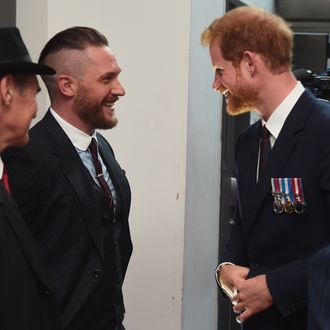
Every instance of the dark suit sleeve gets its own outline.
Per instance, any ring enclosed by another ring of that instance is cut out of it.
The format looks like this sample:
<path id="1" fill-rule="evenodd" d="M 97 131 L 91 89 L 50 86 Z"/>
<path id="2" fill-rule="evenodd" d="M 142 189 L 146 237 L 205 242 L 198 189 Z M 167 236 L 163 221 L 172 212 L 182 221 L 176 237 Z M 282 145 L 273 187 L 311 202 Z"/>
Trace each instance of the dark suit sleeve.
<path id="1" fill-rule="evenodd" d="M 232 225 L 229 239 L 226 244 L 224 252 L 220 260 L 220 263 L 225 262 L 231 262 L 237 265 L 242 266 L 248 266 L 247 258 L 245 252 L 244 245 L 244 238 L 241 221 L 239 213 L 240 213 L 239 206 L 239 202 L 237 202 L 235 211 L 235 215 L 234 220 Z"/>
<path id="2" fill-rule="evenodd" d="M 241 215 L 239 195 L 237 193 L 237 201 L 235 209 L 234 220 L 231 229 L 229 238 L 226 244 L 224 252 L 220 259 L 220 263 L 225 262 L 231 262 L 237 265 L 243 266 L 247 266 L 248 262 L 247 257 L 245 251 L 245 242 L 240 213 Z M 239 149 L 240 137 L 237 142 L 236 149 L 236 164 L 237 162 L 237 153 Z"/>
<path id="3" fill-rule="evenodd" d="M 295 312 L 305 306 L 307 302 L 307 275 L 310 261 L 308 257 L 305 259 L 299 259 L 266 273 L 267 284 L 276 306 L 284 317 L 285 317 Z"/>
<path id="4" fill-rule="evenodd" d="M 330 245 L 319 252 L 313 259 L 309 275 L 309 316 L 308 314 L 309 322 L 309 330 L 326 329 L 330 329 L 330 316 L 329 312 L 330 300 L 330 281 L 329 283 L 330 275 Z"/>
<path id="5" fill-rule="evenodd" d="M 51 330 L 60 329 L 60 321 L 58 309 L 55 303 L 45 266 L 39 250 L 28 229 L 20 215 L 17 208 L 8 194 L 4 193 L 4 188 L 1 182 L 0 187 L 0 293 L 0 329 L 16 329 Z"/>
<path id="6" fill-rule="evenodd" d="M 12 148 L 5 151 L 3 158 L 8 170 L 9 183 L 12 195 L 17 202 L 20 210 L 24 216 L 24 220 L 28 223 L 34 219 L 34 215 L 31 210 L 38 210 L 38 205 L 42 199 L 43 191 L 43 183 L 40 176 L 40 169 L 36 158 L 31 153 L 28 148 Z"/>

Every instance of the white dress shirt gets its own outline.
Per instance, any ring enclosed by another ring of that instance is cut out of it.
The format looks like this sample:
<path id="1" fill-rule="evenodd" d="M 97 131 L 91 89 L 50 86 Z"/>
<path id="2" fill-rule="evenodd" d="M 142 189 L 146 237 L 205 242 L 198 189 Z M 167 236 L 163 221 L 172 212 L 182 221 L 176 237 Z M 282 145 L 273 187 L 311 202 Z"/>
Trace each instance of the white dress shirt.
<path id="1" fill-rule="evenodd" d="M 266 127 L 270 133 L 270 140 L 271 148 L 273 147 L 278 137 L 283 126 L 285 121 L 295 105 L 298 100 L 305 90 L 301 82 L 297 82 L 296 86 L 292 90 L 288 95 L 273 112 L 267 121 L 267 122 L 262 119 L 262 126 L 266 125 Z M 257 170 L 257 175 L 256 177 L 258 181 L 259 168 L 260 154 L 260 149 L 259 147 L 258 163 Z"/>
<path id="2" fill-rule="evenodd" d="M 66 121 L 60 116 L 50 107 L 50 112 L 61 127 L 64 131 L 74 146 L 80 157 L 85 166 L 88 170 L 96 184 L 99 185 L 96 175 L 95 169 L 90 151 L 88 149 L 93 137 L 97 141 L 96 131 L 95 130 L 91 136 L 80 130 L 72 125 Z M 115 207 L 117 203 L 116 192 L 110 176 L 104 163 L 98 152 L 98 158 L 102 166 L 102 171 L 105 179 L 110 189 L 114 203 Z"/>

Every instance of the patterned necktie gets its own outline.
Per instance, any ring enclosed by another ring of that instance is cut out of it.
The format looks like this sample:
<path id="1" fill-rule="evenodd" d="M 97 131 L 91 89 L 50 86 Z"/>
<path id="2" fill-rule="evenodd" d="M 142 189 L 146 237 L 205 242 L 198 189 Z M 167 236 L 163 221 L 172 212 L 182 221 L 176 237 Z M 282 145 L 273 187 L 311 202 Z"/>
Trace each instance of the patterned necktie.
<path id="1" fill-rule="evenodd" d="M 266 164 L 271 150 L 270 137 L 270 133 L 266 127 L 266 125 L 264 125 L 261 130 L 260 147 L 259 169 L 259 178 L 260 176 L 262 171 Z"/>
<path id="2" fill-rule="evenodd" d="M 98 181 L 100 186 L 104 192 L 107 203 L 110 208 L 113 204 L 113 200 L 112 196 L 111 191 L 104 177 L 102 170 L 102 166 L 98 158 L 98 153 L 97 142 L 93 137 L 92 140 L 90 144 L 89 149 L 91 153 L 95 169 L 96 174 L 96 178 Z"/>

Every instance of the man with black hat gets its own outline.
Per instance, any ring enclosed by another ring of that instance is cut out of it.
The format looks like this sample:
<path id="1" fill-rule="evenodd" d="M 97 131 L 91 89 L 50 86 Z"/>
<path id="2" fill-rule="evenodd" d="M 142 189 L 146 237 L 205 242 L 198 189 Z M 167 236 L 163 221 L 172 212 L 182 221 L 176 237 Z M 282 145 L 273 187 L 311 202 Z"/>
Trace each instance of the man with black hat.
<path id="1" fill-rule="evenodd" d="M 0 329 L 53 330 L 60 330 L 57 308 L 54 302 L 44 262 L 38 247 L 25 223 L 19 213 L 16 205 L 10 195 L 10 186 L 3 163 L 0 156 L 0 208 Z M 47 75 L 56 73 L 53 69 L 47 66 L 33 63 L 17 28 L 11 27 L 9 28 L 0 28 L 0 155 L 8 146 L 22 146 L 28 142 L 28 129 L 32 119 L 36 113 L 37 106 L 35 98 L 40 88 L 35 74 Z"/>

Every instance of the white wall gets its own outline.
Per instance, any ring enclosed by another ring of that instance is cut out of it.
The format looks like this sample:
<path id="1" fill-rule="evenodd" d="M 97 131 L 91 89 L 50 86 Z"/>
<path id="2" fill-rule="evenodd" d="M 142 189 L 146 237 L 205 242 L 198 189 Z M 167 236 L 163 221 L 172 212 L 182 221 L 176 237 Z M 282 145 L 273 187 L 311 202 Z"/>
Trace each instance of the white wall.
<path id="1" fill-rule="evenodd" d="M 223 14 L 225 10 L 225 1 L 213 0 L 204 1 L 192 0 L 192 7 L 190 57 L 189 101 L 188 124 L 187 169 L 186 204 L 184 266 L 183 289 L 182 330 L 217 330 L 217 287 L 214 277 L 214 270 L 218 262 L 219 228 L 220 186 L 221 117 L 222 97 L 211 89 L 213 78 L 213 71 L 209 56 L 208 48 L 202 48 L 200 42 L 201 32 L 217 17 Z"/>
<path id="2" fill-rule="evenodd" d="M 114 130 L 104 133 L 114 148 L 117 158 L 129 177 L 133 195 L 130 220 L 134 251 L 127 275 L 124 290 L 127 312 L 125 324 L 128 330 L 187 330 L 216 329 L 217 307 L 217 290 L 214 280 L 213 271 L 217 261 L 220 175 L 220 97 L 211 90 L 212 71 L 207 49 L 202 49 L 199 43 L 200 32 L 215 18 L 223 12 L 224 0 L 151 0 L 129 1 L 101 0 L 90 1 L 84 0 L 17 0 L 17 24 L 35 61 L 46 41 L 58 31 L 74 25 L 87 25 L 97 28 L 106 35 L 122 69 L 121 80 L 128 94 L 117 103 L 117 113 L 120 123 Z M 45 93 L 40 96 L 38 121 L 43 115 L 49 103 Z"/>
<path id="3" fill-rule="evenodd" d="M 16 0 L 16 7 L 17 13 L 16 22 L 17 26 L 20 30 L 23 39 L 33 60 L 37 61 L 41 50 L 48 38 L 48 27 L 47 22 L 48 18 L 47 9 L 47 1 L 41 0 L 29 0 L 28 2 L 23 0 Z M 32 125 L 36 122 L 44 115 L 46 108 L 49 104 L 46 89 L 42 83 L 40 77 L 39 79 L 42 90 L 38 95 L 38 113 L 37 118 L 33 120 Z M 36 7 L 38 13 L 36 16 Z"/>

